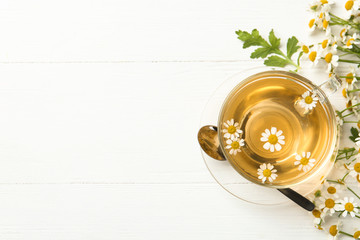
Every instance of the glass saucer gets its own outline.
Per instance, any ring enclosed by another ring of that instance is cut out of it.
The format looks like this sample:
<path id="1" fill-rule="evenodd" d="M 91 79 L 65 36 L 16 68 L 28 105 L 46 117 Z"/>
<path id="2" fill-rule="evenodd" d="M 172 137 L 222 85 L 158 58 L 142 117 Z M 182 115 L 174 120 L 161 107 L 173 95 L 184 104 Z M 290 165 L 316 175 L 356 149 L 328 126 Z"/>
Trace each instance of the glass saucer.
<path id="1" fill-rule="evenodd" d="M 227 191 L 236 197 L 240 199 L 251 203 L 265 205 L 275 205 L 289 203 L 292 201 L 275 189 L 255 184 L 249 181 L 243 177 L 232 167 L 228 161 L 219 161 L 209 157 L 206 153 L 201 150 L 204 161 L 211 174 L 218 183 Z M 217 126 L 219 113 L 225 99 L 232 89 L 244 79 L 259 72 L 272 69 L 277 70 L 284 70 L 279 68 L 259 67 L 254 68 L 239 72 L 226 80 L 220 85 L 212 95 L 206 105 L 201 118 L 200 127 L 207 125 L 212 125 Z M 320 181 L 315 184 L 302 184 L 291 188 L 305 196 L 316 190 L 321 183 Z"/>

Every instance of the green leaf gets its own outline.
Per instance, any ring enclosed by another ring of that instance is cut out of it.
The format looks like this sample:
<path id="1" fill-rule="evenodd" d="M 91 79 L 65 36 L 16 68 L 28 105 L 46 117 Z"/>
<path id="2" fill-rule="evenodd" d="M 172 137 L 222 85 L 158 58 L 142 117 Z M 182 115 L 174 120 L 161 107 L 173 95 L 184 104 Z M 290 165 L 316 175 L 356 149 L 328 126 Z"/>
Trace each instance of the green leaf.
<path id="1" fill-rule="evenodd" d="M 271 56 L 267 59 L 264 61 L 264 63 L 266 66 L 270 66 L 285 67 L 288 63 L 289 62 L 285 59 L 278 56 L 272 55 L 274 56 Z"/>
<path id="2" fill-rule="evenodd" d="M 290 38 L 289 38 L 287 42 L 287 57 L 290 58 L 291 58 L 291 56 L 301 47 L 297 45 L 298 43 L 298 41 L 296 37 L 294 36 Z"/>
<path id="3" fill-rule="evenodd" d="M 348 137 L 354 142 L 356 142 L 355 139 L 359 137 L 359 130 L 356 128 L 352 127 L 350 131 L 351 131 L 352 136 Z"/>
<path id="4" fill-rule="evenodd" d="M 270 47 L 270 44 L 265 40 L 261 37 L 257 29 L 253 29 L 251 34 L 245 31 L 238 30 L 236 33 L 238 35 L 238 39 L 239 39 L 244 42 L 243 44 L 243 48 L 247 48 L 251 46 L 257 46 Z"/>
<path id="5" fill-rule="evenodd" d="M 267 57 L 269 54 L 273 52 L 271 48 L 263 47 L 261 47 L 257 49 L 251 54 L 250 58 L 261 58 L 259 57 L 263 58 Z"/>
<path id="6" fill-rule="evenodd" d="M 355 141 L 356 137 L 352 136 L 349 136 L 349 139 L 353 141 L 353 142 L 357 142 Z"/>
<path id="7" fill-rule="evenodd" d="M 350 129 L 352 135 L 357 137 L 359 134 L 359 132 L 357 128 L 352 127 L 351 130 Z"/>
<path id="8" fill-rule="evenodd" d="M 273 29 L 272 29 L 269 34 L 269 41 L 273 48 L 279 48 L 280 44 L 280 38 L 276 38 L 276 37 L 274 33 Z"/>

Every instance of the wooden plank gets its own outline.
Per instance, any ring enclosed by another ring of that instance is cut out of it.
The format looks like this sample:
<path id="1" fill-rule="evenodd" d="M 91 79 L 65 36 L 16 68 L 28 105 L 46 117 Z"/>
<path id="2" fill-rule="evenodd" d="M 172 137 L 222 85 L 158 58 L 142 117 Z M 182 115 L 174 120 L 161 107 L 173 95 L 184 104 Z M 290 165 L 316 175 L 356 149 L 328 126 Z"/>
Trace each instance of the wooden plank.
<path id="1" fill-rule="evenodd" d="M 116 239 L 240 239 L 256 240 L 262 238 L 283 240 L 292 239 L 323 239 L 325 235 L 313 227 L 311 218 L 308 213 L 295 206 L 268 207 L 252 205 L 240 201 L 212 184 L 165 184 L 93 185 L 75 184 L 71 185 L 52 184 L 48 185 L 0 185 L 0 210 L 2 214 L 0 221 L 0 238 L 10 240 L 25 239 L 50 239 L 54 240 L 67 239 L 71 240 L 80 239 L 87 239 L 91 240 L 100 239 L 107 240 Z"/>
<path id="2" fill-rule="evenodd" d="M 248 61 L 240 66 L 236 63 L 139 63 L 117 64 L 0 64 L 0 112 L 4 113 L 0 120 L 0 157 L 2 163 L 0 170 L 0 183 L 27 182 L 38 183 L 67 182 L 163 183 L 207 182 L 212 181 L 202 161 L 196 137 L 203 108 L 212 93 L 226 78 L 242 69 L 253 66 L 254 62 Z M 345 102 L 339 94 L 333 98 L 335 104 L 342 107 Z M 322 78 L 316 78 L 316 82 L 321 82 Z"/>
<path id="3" fill-rule="evenodd" d="M 107 0 L 96 0 L 92 1 L 80 0 L 49 1 L 43 0 L 32 1 L 20 0 L 3 0 L 0 4 L 0 31 L 3 35 L 0 39 L 0 61 L 11 62 L 24 62 L 105 61 L 210 61 L 221 60 L 225 61 L 244 60 L 248 59 L 249 54 L 241 49 L 241 45 L 234 32 L 240 28 L 246 30 L 257 28 L 267 35 L 270 29 L 274 28 L 277 34 L 285 39 L 293 35 L 297 35 L 301 41 L 307 42 L 310 38 L 307 25 L 310 15 L 307 11 L 307 1 L 288 0 L 268 1 L 260 1 L 244 0 L 240 1 L 228 0 L 220 3 L 214 0 L 183 1 L 177 0 L 169 2 L 164 0 L 147 1 L 139 0 L 129 1 Z"/>

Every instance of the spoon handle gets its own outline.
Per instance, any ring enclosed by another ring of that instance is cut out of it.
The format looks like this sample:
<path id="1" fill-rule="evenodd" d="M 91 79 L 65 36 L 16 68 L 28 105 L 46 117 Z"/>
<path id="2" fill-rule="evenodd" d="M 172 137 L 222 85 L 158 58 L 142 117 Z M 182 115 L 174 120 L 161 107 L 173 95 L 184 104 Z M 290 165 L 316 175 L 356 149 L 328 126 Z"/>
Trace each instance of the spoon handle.
<path id="1" fill-rule="evenodd" d="M 284 188 L 286 189 L 278 189 L 280 192 L 297 204 L 306 210 L 311 211 L 315 208 L 315 205 L 309 200 L 295 191 L 289 188 Z"/>

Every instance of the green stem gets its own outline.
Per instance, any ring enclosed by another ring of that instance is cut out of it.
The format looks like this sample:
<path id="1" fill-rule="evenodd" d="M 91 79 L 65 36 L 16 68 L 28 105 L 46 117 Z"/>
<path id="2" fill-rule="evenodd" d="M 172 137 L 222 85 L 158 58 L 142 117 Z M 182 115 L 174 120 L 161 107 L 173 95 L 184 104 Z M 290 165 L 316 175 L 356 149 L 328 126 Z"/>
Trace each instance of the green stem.
<path id="1" fill-rule="evenodd" d="M 346 52 L 347 54 L 351 54 L 355 55 L 360 58 L 360 53 L 358 52 L 356 52 L 351 49 L 338 46 L 337 49 L 338 50 L 343 51 L 341 52 Z"/>
<path id="2" fill-rule="evenodd" d="M 296 71 L 300 70 L 300 66 L 297 64 L 285 54 L 279 49 L 277 52 L 277 54 L 278 54 L 285 58 L 289 64 L 290 64 L 296 67 L 296 68 L 295 72 Z"/>
<path id="3" fill-rule="evenodd" d="M 356 89 L 347 91 L 349 93 L 356 92 L 360 91 L 360 89 Z"/>
<path id="4" fill-rule="evenodd" d="M 358 81 L 360 78 L 360 77 L 352 76 L 338 76 L 341 78 L 350 78 L 348 79 L 352 78 L 356 78 Z"/>
<path id="5" fill-rule="evenodd" d="M 360 64 L 360 62 L 359 61 L 344 59 L 340 59 L 337 61 L 342 62 L 356 64 Z"/>
<path id="6" fill-rule="evenodd" d="M 348 176 L 350 172 L 349 172 L 345 174 L 341 180 L 344 181 L 344 179 Z"/>
<path id="7" fill-rule="evenodd" d="M 358 123 L 358 121 L 343 121 L 343 123 Z"/>
<path id="8" fill-rule="evenodd" d="M 360 105 L 360 103 L 358 103 L 356 104 L 346 108 L 341 111 L 340 110 L 340 114 L 341 114 L 347 110 L 352 109 L 352 108 Z"/>
<path id="9" fill-rule="evenodd" d="M 351 192 L 359 199 L 360 199 L 360 196 L 355 193 L 350 187 L 347 187 L 347 189 Z"/>
<path id="10" fill-rule="evenodd" d="M 350 234 L 342 231 L 339 231 L 339 233 L 353 238 L 353 235 Z"/>
<path id="11" fill-rule="evenodd" d="M 354 114 L 354 112 L 352 112 L 348 114 L 343 116 L 342 118 L 345 118 L 346 117 Z"/>

